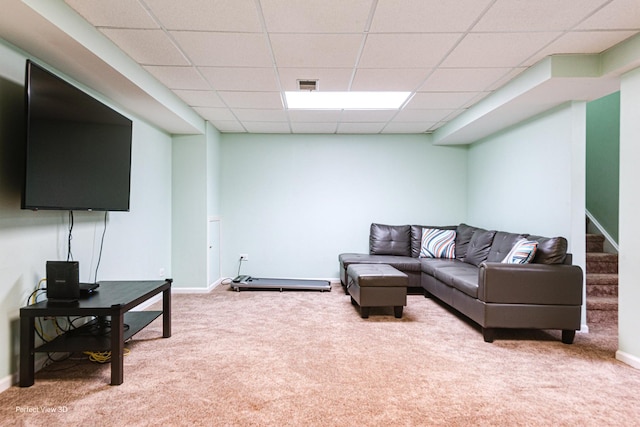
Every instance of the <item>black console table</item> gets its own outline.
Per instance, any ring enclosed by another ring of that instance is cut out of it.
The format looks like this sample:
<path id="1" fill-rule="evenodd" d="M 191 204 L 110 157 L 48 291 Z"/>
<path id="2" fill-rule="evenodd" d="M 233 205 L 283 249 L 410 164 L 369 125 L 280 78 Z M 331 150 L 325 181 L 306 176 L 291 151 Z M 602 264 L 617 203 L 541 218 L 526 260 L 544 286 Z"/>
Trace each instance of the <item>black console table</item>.
<path id="1" fill-rule="evenodd" d="M 161 315 L 163 316 L 163 337 L 167 338 L 171 336 L 171 290 L 172 279 L 161 281 L 117 281 L 101 282 L 96 292 L 73 303 L 63 304 L 44 301 L 20 308 L 20 376 L 19 385 L 24 388 L 34 384 L 34 352 L 111 351 L 111 385 L 119 385 L 123 383 L 123 368 L 124 342 Z M 46 316 L 95 316 L 94 320 L 78 328 L 65 333 L 53 340 L 35 348 L 35 318 Z M 162 311 L 129 311 L 162 291 L 163 297 Z M 97 328 L 106 331 L 98 334 L 88 332 Z M 108 329 L 103 326 L 108 324 Z"/>

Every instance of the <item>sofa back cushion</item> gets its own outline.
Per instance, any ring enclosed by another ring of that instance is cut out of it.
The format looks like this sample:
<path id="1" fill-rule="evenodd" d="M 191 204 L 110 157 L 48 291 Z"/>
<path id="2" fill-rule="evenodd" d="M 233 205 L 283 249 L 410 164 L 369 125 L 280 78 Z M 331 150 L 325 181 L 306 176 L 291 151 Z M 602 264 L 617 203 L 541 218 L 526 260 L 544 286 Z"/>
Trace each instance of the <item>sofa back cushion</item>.
<path id="1" fill-rule="evenodd" d="M 409 225 L 389 225 L 372 223 L 370 227 L 370 237 L 369 247 L 371 255 L 386 255 L 411 256 L 411 234 Z"/>
<path id="2" fill-rule="evenodd" d="M 462 260 L 465 258 L 469 244 L 473 235 L 474 231 L 478 229 L 477 227 L 470 226 L 466 224 L 462 223 L 456 227 L 456 238 L 455 242 L 456 248 L 456 258 Z"/>
<path id="3" fill-rule="evenodd" d="M 486 261 L 489 262 L 502 262 L 518 241 L 519 241 L 526 236 L 520 234 L 498 231 L 495 235 L 488 255 Z"/>
<path id="4" fill-rule="evenodd" d="M 420 254 L 422 246 L 423 229 L 433 229 L 452 230 L 456 230 L 457 226 L 431 226 L 415 225 L 411 225 L 411 257 L 418 258 Z"/>
<path id="5" fill-rule="evenodd" d="M 465 257 L 463 258 L 463 262 L 478 266 L 487 259 L 496 231 L 490 231 L 478 228 L 474 231 L 468 246 Z"/>
<path id="6" fill-rule="evenodd" d="M 528 240 L 534 240 L 538 242 L 535 256 L 532 262 L 539 264 L 563 264 L 567 255 L 568 241 L 563 237 L 554 237 L 550 238 L 539 236 L 530 236 L 527 237 Z"/>

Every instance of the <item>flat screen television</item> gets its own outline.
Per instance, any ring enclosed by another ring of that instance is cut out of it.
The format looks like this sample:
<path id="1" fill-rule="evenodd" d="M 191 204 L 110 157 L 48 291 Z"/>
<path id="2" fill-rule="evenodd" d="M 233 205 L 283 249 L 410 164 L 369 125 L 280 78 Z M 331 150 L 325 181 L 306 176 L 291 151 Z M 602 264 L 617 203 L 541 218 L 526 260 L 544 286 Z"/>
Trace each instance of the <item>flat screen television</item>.
<path id="1" fill-rule="evenodd" d="M 22 209 L 121 211 L 129 211 L 130 203 L 131 152 L 132 142 L 132 122 L 126 117 L 31 61 L 27 59 L 25 80 L 26 114 L 26 162 L 22 201 Z"/>

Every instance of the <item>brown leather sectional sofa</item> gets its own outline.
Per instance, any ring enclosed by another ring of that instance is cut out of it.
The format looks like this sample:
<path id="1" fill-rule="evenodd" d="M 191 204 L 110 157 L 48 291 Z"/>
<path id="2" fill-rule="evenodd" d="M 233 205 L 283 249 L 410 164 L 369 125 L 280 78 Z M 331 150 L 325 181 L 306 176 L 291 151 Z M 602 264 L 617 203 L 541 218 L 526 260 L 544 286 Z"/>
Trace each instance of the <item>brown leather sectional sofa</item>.
<path id="1" fill-rule="evenodd" d="M 347 283 L 347 267 L 351 264 L 388 264 L 408 275 L 410 288 L 424 290 L 426 296 L 434 296 L 480 325 L 485 342 L 493 342 L 496 329 L 503 328 L 536 329 L 556 329 L 562 331 L 562 342 L 569 344 L 573 342 L 576 330 L 580 329 L 583 288 L 583 272 L 579 266 L 571 265 L 572 256 L 567 251 L 567 240 L 561 236 L 552 238 L 484 229 L 463 224 L 451 226 L 386 225 L 373 223 L 370 228 L 369 254 L 344 253 L 339 255 L 341 280 L 344 287 Z M 420 257 L 424 228 L 443 230 L 455 230 L 455 255 L 451 258 L 438 258 Z M 522 240 L 538 242 L 534 258 L 526 264 L 511 264 L 503 262 L 515 244 Z"/>

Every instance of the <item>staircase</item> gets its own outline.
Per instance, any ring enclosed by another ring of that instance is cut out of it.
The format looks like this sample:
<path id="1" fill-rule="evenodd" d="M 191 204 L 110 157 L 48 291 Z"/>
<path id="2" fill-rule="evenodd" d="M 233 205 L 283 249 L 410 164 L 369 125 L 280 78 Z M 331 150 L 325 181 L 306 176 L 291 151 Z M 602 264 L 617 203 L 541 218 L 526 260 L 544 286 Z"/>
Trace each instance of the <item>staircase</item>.
<path id="1" fill-rule="evenodd" d="M 604 236 L 595 234 L 586 234 L 586 288 L 587 323 L 590 327 L 597 326 L 616 326 L 618 319 L 618 255 L 604 252 Z"/>

